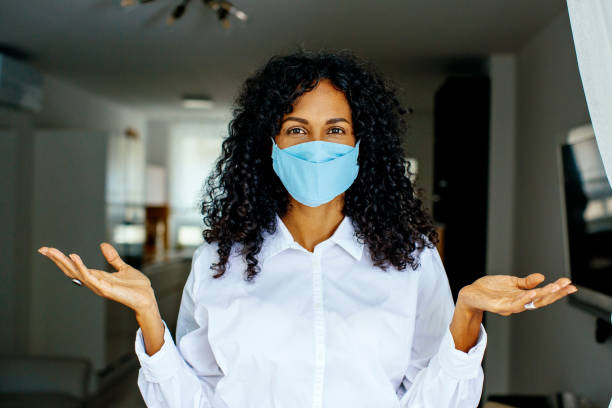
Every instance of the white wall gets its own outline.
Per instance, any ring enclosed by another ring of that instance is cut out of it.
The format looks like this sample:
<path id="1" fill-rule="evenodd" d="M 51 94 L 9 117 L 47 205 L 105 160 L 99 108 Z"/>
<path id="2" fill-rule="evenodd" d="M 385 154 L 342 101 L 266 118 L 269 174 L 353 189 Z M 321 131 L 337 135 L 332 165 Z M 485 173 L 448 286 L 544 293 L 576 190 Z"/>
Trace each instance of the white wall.
<path id="1" fill-rule="evenodd" d="M 79 288 L 72 283 L 53 262 L 39 254 L 36 249 L 43 245 L 57 247 L 67 255 L 73 252 L 78 253 L 88 267 L 105 270 L 107 265 L 97 245 L 104 239 L 106 224 L 105 210 L 106 152 L 108 145 L 108 136 L 105 132 L 63 131 L 35 131 L 34 142 L 32 200 L 33 204 L 31 237 L 30 320 L 29 352 L 36 355 L 75 356 L 89 358 L 97 370 L 105 366 L 106 327 L 105 312 L 106 301 L 85 288 Z"/>
<path id="2" fill-rule="evenodd" d="M 566 139 L 568 130 L 589 121 L 585 98 L 582 90 L 567 13 L 564 11 L 524 46 L 517 54 L 517 116 L 516 177 L 514 253 L 514 272 L 522 276 L 536 272 L 544 273 L 548 281 L 563 277 L 565 269 L 563 250 L 560 187 L 557 170 L 557 147 Z M 510 388 L 513 393 L 550 393 L 566 390 L 586 395 L 602 407 L 606 407 L 612 394 L 612 342 L 597 344 L 594 338 L 595 318 L 571 306 L 565 300 L 549 307 L 512 316 L 511 321 Z"/>
<path id="3" fill-rule="evenodd" d="M 55 317 L 53 324 L 70 326 L 74 324 L 70 317 L 75 312 L 74 308 L 61 302 L 59 298 L 61 292 L 49 292 L 47 299 L 40 299 L 40 287 L 35 280 L 41 277 L 32 275 L 33 265 L 42 261 L 42 257 L 36 250 L 39 242 L 34 242 L 35 223 L 40 214 L 34 214 L 35 186 L 42 186 L 46 181 L 35 175 L 32 166 L 35 148 L 33 132 L 37 129 L 73 129 L 87 131 L 99 131 L 103 133 L 122 133 L 129 125 L 145 136 L 145 116 L 136 111 L 96 96 L 58 79 L 45 75 L 43 103 L 43 110 L 37 114 L 0 107 L 0 128 L 9 130 L 0 134 L 2 138 L 1 145 L 15 152 L 14 161 L 3 162 L 3 166 L 11 166 L 14 184 L 3 182 L 2 214 L 14 220 L 14 227 L 2 228 L 0 243 L 10 239 L 15 246 L 11 249 L 13 256 L 6 257 L 1 266 L 1 275 L 3 287 L 15 289 L 2 294 L 2 322 L 8 336 L 0 336 L 3 353 L 26 354 L 34 352 L 44 354 L 57 354 L 56 339 L 40 337 L 46 331 L 41 322 L 48 323 Z M 93 293 L 87 293 L 83 290 L 82 306 L 86 309 L 98 301 Z M 57 308 L 65 306 L 64 310 L 56 310 L 57 317 L 49 315 L 45 304 L 57 300 Z M 66 290 L 78 290 L 66 277 Z M 60 214 L 61 208 L 55 208 L 58 217 L 70 217 L 69 213 Z M 70 344 L 65 344 L 66 355 L 70 353 Z M 100 364 L 99 352 L 93 362 Z M 10 134 L 17 134 L 16 140 L 6 136 Z M 56 268 L 52 272 L 63 276 L 60 270 Z M 95 138 L 96 132 L 85 133 Z M 83 333 L 83 339 L 87 339 L 88 333 Z M 52 239 L 47 245 L 55 245 Z M 102 207 L 104 202 L 95 204 Z"/>
<path id="4" fill-rule="evenodd" d="M 514 55 L 491 55 L 489 62 L 489 72 L 491 83 L 490 147 L 489 158 L 489 173 L 487 251 L 487 274 L 513 275 L 514 201 L 515 144 L 516 134 L 515 130 L 516 114 L 515 110 L 516 100 L 516 61 Z M 509 374 L 510 360 L 510 318 L 490 313 L 486 317 L 488 340 L 487 352 L 484 360 L 485 380 L 483 402 L 492 394 L 508 394 L 510 384 Z"/>
<path id="5" fill-rule="evenodd" d="M 0 230 L 2 237 L 0 241 L 11 241 L 12 245 L 3 247 L 3 251 L 13 252 L 1 258 L 0 265 L 0 277 L 4 285 L 12 290 L 6 290 L 2 297 L 2 321 L 10 336 L 0 336 L 0 343 L 3 349 L 10 353 L 27 353 L 28 349 L 27 341 L 29 326 L 29 254 L 25 242 L 29 240 L 31 205 L 31 174 L 32 140 L 31 133 L 32 121 L 28 114 L 0 106 L 0 127 L 6 130 L 0 135 L 3 155 L 7 155 L 4 166 L 12 166 L 12 171 L 7 168 L 2 169 L 15 177 L 12 183 L 9 178 L 2 181 L 2 213 L 13 219 L 14 223 L 8 222 L 7 227 Z"/>
<path id="6" fill-rule="evenodd" d="M 392 79 L 397 87 L 398 98 L 405 108 L 412 108 L 414 113 L 405 115 L 408 127 L 407 133 L 401 142 L 407 157 L 415 157 L 418 161 L 418 174 L 416 182 L 417 189 L 423 189 L 423 201 L 425 206 L 431 210 L 432 206 L 434 158 L 434 94 L 444 81 L 445 75 L 437 72 L 410 72 L 405 66 L 397 67 L 391 67 L 381 66 L 381 72 Z"/>
<path id="7" fill-rule="evenodd" d="M 147 164 L 158 165 L 167 168 L 168 166 L 168 161 L 170 122 L 165 120 L 151 120 L 147 122 L 147 133 L 148 141 L 146 153 L 146 160 Z"/>
<path id="8" fill-rule="evenodd" d="M 96 130 L 114 133 L 122 133 L 129 125 L 145 135 L 145 116 L 136 110 L 113 102 L 81 89 L 73 85 L 45 74 L 43 97 L 43 110 L 32 117 L 35 128 L 54 129 L 71 129 Z"/>
<path id="9" fill-rule="evenodd" d="M 0 259 L 0 304 L 0 319 L 5 327 L 11 328 L 10 334 L 14 329 L 18 318 L 16 312 L 17 306 L 13 296 L 17 291 L 15 276 L 16 265 L 17 265 L 15 236 L 17 231 L 17 225 L 15 217 L 16 207 L 15 197 L 17 192 L 17 163 L 18 133 L 9 131 L 0 130 L 0 172 L 1 176 L 0 181 L 0 216 L 3 232 L 0 236 L 0 248 L 2 248 L 2 255 Z M 13 350 L 17 347 L 15 336 L 11 335 L 0 336 L 0 350 Z"/>
<path id="10" fill-rule="evenodd" d="M 434 120 L 432 112 L 422 111 L 417 111 L 407 117 L 408 129 L 407 134 L 403 140 L 404 151 L 407 157 L 415 157 L 418 161 L 418 173 L 416 181 L 416 189 L 423 189 L 423 201 L 425 206 L 430 210 L 432 209 L 433 180 L 434 142 Z"/>

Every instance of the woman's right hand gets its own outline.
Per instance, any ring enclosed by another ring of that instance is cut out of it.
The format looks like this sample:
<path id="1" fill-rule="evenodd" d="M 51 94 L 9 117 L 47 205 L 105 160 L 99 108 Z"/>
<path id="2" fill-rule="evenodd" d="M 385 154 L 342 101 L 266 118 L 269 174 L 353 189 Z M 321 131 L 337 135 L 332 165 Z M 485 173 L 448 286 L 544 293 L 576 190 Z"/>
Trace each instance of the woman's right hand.
<path id="1" fill-rule="evenodd" d="M 50 259 L 70 278 L 78 279 L 91 290 L 98 295 L 120 303 L 132 309 L 138 314 L 156 307 L 156 302 L 150 279 L 141 272 L 127 264 L 120 258 L 114 247 L 104 242 L 99 245 L 105 258 L 118 272 L 110 273 L 100 270 L 87 268 L 77 254 L 72 254 L 68 257 L 59 250 L 51 247 L 41 247 L 38 251 Z"/>

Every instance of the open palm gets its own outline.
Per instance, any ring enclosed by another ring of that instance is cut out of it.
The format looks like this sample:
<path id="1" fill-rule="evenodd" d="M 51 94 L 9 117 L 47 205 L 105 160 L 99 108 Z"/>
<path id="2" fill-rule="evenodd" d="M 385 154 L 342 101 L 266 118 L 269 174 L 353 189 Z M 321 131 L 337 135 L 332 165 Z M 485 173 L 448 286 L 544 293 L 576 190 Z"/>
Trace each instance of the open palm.
<path id="1" fill-rule="evenodd" d="M 64 255 L 60 250 L 50 247 L 41 247 L 38 251 L 53 261 L 68 277 L 78 279 L 86 286 L 98 295 L 120 303 L 136 311 L 144 309 L 154 304 L 154 293 L 149 278 L 138 270 L 125 263 L 119 256 L 116 250 L 109 243 L 101 243 L 100 247 L 105 259 L 118 271 L 111 273 L 86 267 L 80 257 L 76 254 Z"/>
<path id="2" fill-rule="evenodd" d="M 545 278 L 541 273 L 535 273 L 523 278 L 507 275 L 489 275 L 478 279 L 472 284 L 462 288 L 461 294 L 469 306 L 479 310 L 487 311 L 506 316 L 511 314 L 526 311 L 524 305 L 532 301 L 535 307 L 539 308 L 553 303 L 569 294 L 574 293 L 577 289 L 568 278 L 563 277 L 543 287 L 537 288 L 536 286 L 543 282 Z"/>

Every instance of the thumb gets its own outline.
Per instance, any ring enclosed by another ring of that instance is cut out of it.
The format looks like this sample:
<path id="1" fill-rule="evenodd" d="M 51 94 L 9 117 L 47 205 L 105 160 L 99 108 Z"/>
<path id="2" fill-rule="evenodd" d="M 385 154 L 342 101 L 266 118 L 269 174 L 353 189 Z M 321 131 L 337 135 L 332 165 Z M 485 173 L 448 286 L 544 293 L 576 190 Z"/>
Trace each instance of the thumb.
<path id="1" fill-rule="evenodd" d="M 108 262 L 110 264 L 118 271 L 127 265 L 124 261 L 120 258 L 118 253 L 113 246 L 105 242 L 100 244 L 101 251 Z"/>
<path id="2" fill-rule="evenodd" d="M 535 287 L 544 281 L 545 278 L 543 274 L 537 273 L 533 273 L 523 278 L 519 278 L 517 283 L 518 283 L 519 288 L 524 289 L 531 289 Z"/>

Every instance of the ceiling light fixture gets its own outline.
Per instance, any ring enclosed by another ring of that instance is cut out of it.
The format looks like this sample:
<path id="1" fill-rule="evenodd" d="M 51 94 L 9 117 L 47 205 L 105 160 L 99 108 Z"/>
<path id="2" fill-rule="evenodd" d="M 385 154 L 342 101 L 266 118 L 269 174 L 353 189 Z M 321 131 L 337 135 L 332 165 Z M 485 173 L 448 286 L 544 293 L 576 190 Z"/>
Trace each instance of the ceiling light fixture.
<path id="1" fill-rule="evenodd" d="M 210 97 L 204 95 L 184 94 L 182 98 L 183 107 L 190 109 L 210 109 L 214 107 L 214 103 Z"/>
<path id="2" fill-rule="evenodd" d="M 218 19 L 227 30 L 230 26 L 229 16 L 232 15 L 241 21 L 245 21 L 249 18 L 246 13 L 239 9 L 231 2 L 224 0 L 201 0 L 205 6 L 215 11 Z M 170 25 L 183 16 L 190 1 L 191 0 L 181 0 L 181 2 L 176 6 L 168 17 L 166 22 Z M 120 0 L 120 5 L 125 8 L 138 4 L 142 4 L 151 3 L 156 0 Z"/>

